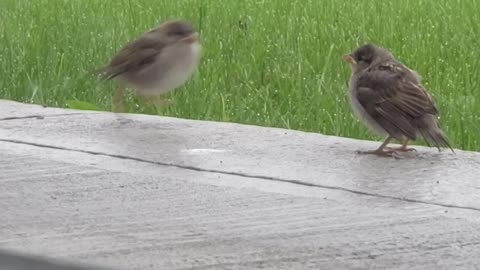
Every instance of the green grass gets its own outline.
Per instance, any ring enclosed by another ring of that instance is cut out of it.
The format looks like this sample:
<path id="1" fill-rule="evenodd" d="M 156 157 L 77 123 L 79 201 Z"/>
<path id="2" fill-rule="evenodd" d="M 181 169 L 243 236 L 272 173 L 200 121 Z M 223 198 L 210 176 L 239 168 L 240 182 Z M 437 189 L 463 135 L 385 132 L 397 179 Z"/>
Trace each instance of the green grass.
<path id="1" fill-rule="evenodd" d="M 352 115 L 346 98 L 349 67 L 339 59 L 341 55 L 366 42 L 372 42 L 391 49 L 398 58 L 422 75 L 424 84 L 436 99 L 441 112 L 441 123 L 456 148 L 480 151 L 480 15 L 480 0 L 407 0 L 395 1 L 373 0 L 368 1 L 336 0 L 179 0 L 175 1 L 135 0 L 102 1 L 96 0 L 3 0 L 0 12 L 0 93 L 2 98 L 62 107 L 76 106 L 111 111 L 111 99 L 115 82 L 98 82 L 89 72 L 105 64 L 122 45 L 166 19 L 173 18 L 184 18 L 193 22 L 201 33 L 204 52 L 199 72 L 187 84 L 168 95 L 176 104 L 159 110 L 136 103 L 130 96 L 128 100 L 131 112 L 220 121 L 225 121 L 286 128 L 357 138 L 378 139 L 364 128 Z"/>

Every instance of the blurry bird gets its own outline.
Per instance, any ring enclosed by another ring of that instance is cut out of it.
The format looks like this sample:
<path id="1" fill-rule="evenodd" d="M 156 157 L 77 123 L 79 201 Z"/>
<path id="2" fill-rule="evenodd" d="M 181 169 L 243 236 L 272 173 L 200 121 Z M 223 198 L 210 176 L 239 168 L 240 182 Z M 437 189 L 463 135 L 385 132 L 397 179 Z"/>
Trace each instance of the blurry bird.
<path id="1" fill-rule="evenodd" d="M 114 101 L 115 111 L 125 111 L 123 97 L 125 87 L 129 87 L 134 89 L 137 96 L 145 100 L 155 103 L 164 103 L 160 95 L 170 91 L 182 85 L 193 73 L 196 69 L 199 63 L 201 52 L 201 46 L 198 38 L 198 34 L 190 23 L 185 21 L 175 20 L 162 23 L 159 27 L 143 34 L 142 36 L 123 47 L 117 55 L 113 57 L 109 65 L 99 70 L 101 76 L 105 79 L 110 79 L 117 78 L 120 84 L 114 96 Z"/>
<path id="2" fill-rule="evenodd" d="M 416 151 L 412 148 L 407 148 L 408 143 L 417 139 L 417 136 L 422 136 L 429 145 L 434 144 L 440 151 L 440 147 L 447 147 L 453 150 L 445 133 L 441 130 L 437 116 L 439 112 L 432 97 L 423 87 L 420 83 L 420 78 L 414 71 L 397 61 L 389 51 L 371 44 L 367 44 L 356 49 L 353 53 L 343 56 L 342 59 L 350 64 L 352 72 L 349 83 L 349 99 L 351 107 L 355 115 L 372 131 L 380 135 L 386 135 L 385 141 L 378 149 L 371 151 L 359 152 L 365 154 L 375 154 L 385 156 L 389 156 L 397 152 Z M 402 142 L 402 146 L 398 148 L 386 147 L 392 138 Z"/>

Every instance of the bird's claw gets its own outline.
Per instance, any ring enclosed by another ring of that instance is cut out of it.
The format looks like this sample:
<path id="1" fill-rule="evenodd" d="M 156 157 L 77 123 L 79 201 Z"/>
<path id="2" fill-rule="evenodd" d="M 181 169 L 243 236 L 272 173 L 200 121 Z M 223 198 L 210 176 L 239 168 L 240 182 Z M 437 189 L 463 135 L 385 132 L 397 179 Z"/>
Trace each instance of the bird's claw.
<path id="1" fill-rule="evenodd" d="M 414 148 L 400 147 L 394 148 L 388 147 L 386 147 L 384 148 L 390 150 L 388 151 L 401 152 L 416 152 L 418 151 Z"/>
<path id="2" fill-rule="evenodd" d="M 357 154 L 363 154 L 361 155 L 367 154 L 371 154 L 379 156 L 388 157 L 393 157 L 400 153 L 413 152 L 417 152 L 417 150 L 413 148 L 399 147 L 397 148 L 385 147 L 383 148 L 378 149 L 371 151 L 356 151 Z"/>

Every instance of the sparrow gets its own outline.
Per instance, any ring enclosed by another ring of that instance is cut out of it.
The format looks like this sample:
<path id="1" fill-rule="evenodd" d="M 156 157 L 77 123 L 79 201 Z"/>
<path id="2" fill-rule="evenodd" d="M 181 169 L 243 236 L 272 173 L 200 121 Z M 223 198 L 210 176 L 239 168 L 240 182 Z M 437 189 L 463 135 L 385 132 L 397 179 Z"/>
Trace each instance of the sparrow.
<path id="1" fill-rule="evenodd" d="M 432 97 L 425 89 L 420 82 L 421 78 L 417 73 L 401 63 L 387 49 L 371 44 L 367 44 L 356 49 L 353 53 L 341 56 L 343 60 L 350 64 L 351 70 L 351 76 L 349 82 L 349 91 L 348 98 L 353 113 L 373 132 L 387 137 L 377 150 L 358 152 L 362 154 L 374 154 L 382 156 L 390 156 L 398 152 L 417 151 L 413 148 L 408 148 L 408 142 L 416 140 L 419 135 L 423 137 L 429 146 L 435 145 L 440 151 L 441 147 L 447 147 L 453 150 L 447 137 L 440 127 L 438 117 L 439 111 Z M 392 148 L 386 146 L 393 138 L 402 143 L 402 147 Z"/>
<path id="2" fill-rule="evenodd" d="M 118 111 L 124 111 L 123 98 L 125 88 L 133 88 L 137 96 L 145 100 L 154 100 L 161 101 L 160 95 L 168 92 L 184 84 L 194 72 L 197 68 L 200 60 L 201 50 L 201 46 L 198 38 L 198 34 L 189 22 L 180 20 L 165 21 L 157 27 L 145 33 L 137 39 L 124 46 L 113 58 L 109 64 L 98 71 L 103 79 L 109 80 L 116 78 L 120 83 L 113 99 Z"/>

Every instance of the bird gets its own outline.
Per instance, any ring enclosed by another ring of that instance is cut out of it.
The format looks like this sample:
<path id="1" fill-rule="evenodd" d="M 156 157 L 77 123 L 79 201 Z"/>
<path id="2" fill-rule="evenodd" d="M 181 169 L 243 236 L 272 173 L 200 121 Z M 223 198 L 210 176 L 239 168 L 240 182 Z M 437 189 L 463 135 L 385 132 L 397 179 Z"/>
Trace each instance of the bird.
<path id="1" fill-rule="evenodd" d="M 126 87 L 134 89 L 136 95 L 146 101 L 151 101 L 155 104 L 161 103 L 165 103 L 161 95 L 170 91 L 182 85 L 193 75 L 199 64 L 201 56 L 201 46 L 198 33 L 190 22 L 183 20 L 170 20 L 162 23 L 157 27 L 145 33 L 135 40 L 124 46 L 112 59 L 109 64 L 101 68 L 97 71 L 101 78 L 107 80 L 118 79 L 119 86 L 115 93 L 113 98 L 115 111 L 120 112 L 125 111 L 123 98 Z"/>
<path id="2" fill-rule="evenodd" d="M 357 48 L 352 53 L 341 56 L 343 60 L 350 64 L 351 72 L 348 97 L 351 108 L 355 116 L 371 131 L 379 135 L 387 136 L 384 141 L 377 149 L 370 151 L 356 151 L 361 154 L 373 154 L 381 156 L 390 156 L 403 152 L 417 151 L 408 147 L 408 142 L 416 140 L 419 136 L 423 137 L 429 146 L 435 145 L 440 152 L 440 148 L 447 148 L 454 152 L 447 136 L 440 126 L 438 117 L 439 111 L 432 96 L 426 90 L 421 83 L 421 78 L 418 73 L 397 60 L 390 51 L 374 44 L 367 44 Z M 393 138 L 402 143 L 401 147 L 392 148 L 387 146 Z"/>

